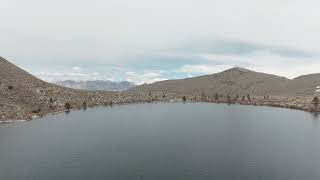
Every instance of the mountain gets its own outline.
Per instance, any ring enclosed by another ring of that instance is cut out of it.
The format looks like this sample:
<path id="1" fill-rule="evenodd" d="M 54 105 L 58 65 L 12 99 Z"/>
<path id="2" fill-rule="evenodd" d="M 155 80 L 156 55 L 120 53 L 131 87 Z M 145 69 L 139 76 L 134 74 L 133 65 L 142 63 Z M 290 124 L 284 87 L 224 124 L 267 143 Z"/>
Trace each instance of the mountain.
<path id="1" fill-rule="evenodd" d="M 62 81 L 54 82 L 57 84 L 62 86 L 76 89 L 93 90 L 97 90 L 116 91 L 122 91 L 127 90 L 133 87 L 135 87 L 135 84 L 132 83 L 127 81 L 118 82 L 108 81 L 98 80 L 86 81 L 82 81 L 64 80 L 66 81 Z"/>
<path id="2" fill-rule="evenodd" d="M 282 93 L 283 95 L 292 96 L 310 96 L 314 95 L 316 87 L 319 86 L 320 86 L 320 73 L 316 74 L 312 74 L 300 76 L 290 81 L 286 84 L 286 88 L 284 89 Z"/>
<path id="3" fill-rule="evenodd" d="M 201 95 L 203 93 L 207 95 L 212 96 L 216 93 L 227 95 L 246 95 L 248 94 L 257 96 L 274 95 L 283 95 L 288 84 L 291 80 L 287 79 L 287 78 L 264 73 L 256 72 L 246 69 L 236 67 L 219 73 L 197 77 L 177 80 L 170 80 L 148 84 L 142 85 L 132 89 L 132 91 L 139 92 L 165 92 L 171 94 Z"/>
<path id="4" fill-rule="evenodd" d="M 123 103 L 146 102 L 151 100 L 148 92 L 164 95 L 165 94 L 175 99 L 180 98 L 185 95 L 200 95 L 203 93 L 208 96 L 212 96 L 216 93 L 233 96 L 238 95 L 266 96 L 281 97 L 273 100 L 277 100 L 277 106 L 282 106 L 285 100 L 288 105 L 282 107 L 297 107 L 300 109 L 310 109 L 310 103 L 316 87 L 320 85 L 320 74 L 313 74 L 301 76 L 291 80 L 287 78 L 264 73 L 257 72 L 241 68 L 233 68 L 219 73 L 203 76 L 177 80 L 168 80 L 134 87 L 126 91 L 117 92 L 111 91 L 106 91 L 82 90 L 63 87 L 59 85 L 46 82 L 39 79 L 1 57 L 0 58 L 0 121 L 8 119 L 25 119 L 35 115 L 43 115 L 54 112 L 64 111 L 67 104 L 74 108 L 81 108 L 87 106 L 107 105 L 113 103 L 119 104 Z M 94 89 L 102 86 L 95 85 L 100 83 L 94 82 Z M 130 84 L 125 82 L 120 85 L 126 87 Z"/>

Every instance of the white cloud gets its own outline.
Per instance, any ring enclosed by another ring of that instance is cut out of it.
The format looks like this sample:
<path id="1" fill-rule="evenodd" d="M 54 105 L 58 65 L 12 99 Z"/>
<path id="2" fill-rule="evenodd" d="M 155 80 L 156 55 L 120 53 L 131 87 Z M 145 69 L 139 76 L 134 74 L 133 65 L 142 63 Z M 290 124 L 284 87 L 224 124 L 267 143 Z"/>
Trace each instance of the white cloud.
<path id="1" fill-rule="evenodd" d="M 75 66 L 71 68 L 73 69 L 71 70 L 76 71 L 81 71 L 83 69 L 77 66 Z"/>
<path id="2" fill-rule="evenodd" d="M 164 79 L 160 73 L 150 72 L 141 73 L 131 72 L 126 72 L 128 82 L 135 82 L 137 84 L 151 83 L 159 81 L 167 80 L 165 77 Z"/>
<path id="3" fill-rule="evenodd" d="M 320 61 L 318 61 L 318 57 L 297 57 L 299 58 L 291 57 L 286 57 L 266 51 L 258 51 L 251 54 L 239 56 L 240 55 L 231 55 L 209 54 L 199 54 L 198 56 L 208 60 L 208 64 L 213 63 L 223 64 L 227 64 L 227 66 L 233 66 L 233 67 L 237 66 L 247 68 L 252 70 L 274 74 L 290 78 L 294 78 L 298 76 L 313 73 L 318 73 L 320 69 Z M 211 66 L 203 65 L 204 66 L 210 67 Z"/>
<path id="4" fill-rule="evenodd" d="M 163 0 L 159 1 L 141 0 L 67 0 L 44 1 L 38 0 L 2 0 L 0 8 L 0 55 L 21 66 L 30 66 L 29 71 L 38 72 L 40 78 L 51 80 L 60 78 L 85 79 L 126 79 L 141 83 L 175 77 L 175 75 L 165 76 L 159 72 L 160 68 L 155 71 L 158 75 L 152 74 L 150 69 L 126 68 L 122 69 L 118 72 L 97 70 L 88 65 L 117 67 L 126 64 L 153 64 L 152 59 L 147 62 L 143 61 L 141 57 L 159 54 L 167 54 L 166 58 L 175 61 L 176 57 L 171 55 L 175 53 L 182 57 L 182 60 L 199 58 L 199 63 L 193 63 L 181 61 L 172 69 L 186 74 L 177 77 L 188 77 L 198 73 L 213 73 L 234 66 L 242 66 L 256 70 L 263 71 L 289 77 L 293 77 L 304 74 L 319 72 L 320 65 L 316 57 L 301 57 L 297 58 L 282 56 L 273 52 L 261 51 L 250 54 L 235 54 L 231 52 L 249 48 L 240 46 L 233 46 L 222 48 L 224 53 L 217 53 L 213 50 L 219 49 L 219 44 L 213 47 L 208 44 L 205 48 L 208 52 L 200 52 L 197 48 L 197 42 L 204 40 L 208 42 L 218 39 L 229 39 L 274 47 L 281 46 L 320 54 L 320 42 L 318 36 L 320 28 L 320 12 L 317 8 L 320 4 L 319 0 L 297 0 L 293 1 L 285 0 L 197 0 Z M 62 69 L 55 73 L 55 66 L 50 68 L 51 64 L 62 66 L 68 64 L 70 69 Z M 187 45 L 191 45 L 189 51 L 177 52 L 179 48 L 183 48 Z M 130 71 L 137 74 L 124 74 Z M 162 70 L 169 72 L 171 68 Z M 79 65 L 72 68 L 71 64 Z M 38 71 L 33 65 L 38 65 Z M 70 74 L 71 71 L 79 74 Z M 40 72 L 52 72 L 46 74 Z"/>
<path id="5" fill-rule="evenodd" d="M 39 61 L 53 57 L 65 60 L 88 59 L 92 61 L 109 62 L 115 63 L 124 57 L 130 57 L 155 51 L 170 49 L 181 45 L 187 40 L 196 40 L 200 38 L 232 38 L 272 45 L 281 45 L 315 51 L 320 51 L 318 35 L 320 24 L 318 20 L 320 13 L 317 8 L 320 4 L 318 0 L 298 0 L 294 1 L 282 0 L 243 0 L 239 1 L 233 0 L 201 0 L 197 1 L 165 0 L 160 1 L 140 0 L 131 1 L 127 0 L 108 0 L 104 1 L 96 0 L 87 1 L 83 0 L 56 0 L 51 2 L 35 0 L 24 1 L 18 0 L 2 0 L 0 8 L 0 43 L 2 55 L 18 61 L 28 61 L 32 58 Z"/>
<path id="6" fill-rule="evenodd" d="M 226 69 L 232 68 L 234 66 L 226 65 L 213 65 L 203 64 L 199 65 L 184 65 L 176 71 L 186 73 L 191 75 L 192 77 L 192 74 L 210 74 L 220 72 Z"/>

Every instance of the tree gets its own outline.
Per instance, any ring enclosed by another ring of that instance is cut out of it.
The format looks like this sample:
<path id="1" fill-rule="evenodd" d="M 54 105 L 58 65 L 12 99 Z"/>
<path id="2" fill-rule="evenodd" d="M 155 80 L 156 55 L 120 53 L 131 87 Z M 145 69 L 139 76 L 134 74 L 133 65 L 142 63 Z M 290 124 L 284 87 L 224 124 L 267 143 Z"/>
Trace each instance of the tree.
<path id="1" fill-rule="evenodd" d="M 247 97 L 248 101 L 251 101 L 250 95 L 248 93 Z"/>
<path id="2" fill-rule="evenodd" d="M 65 109 L 68 111 L 70 111 L 71 107 L 71 104 L 67 102 L 66 104 L 65 102 Z"/>
<path id="3" fill-rule="evenodd" d="M 217 92 L 215 95 L 215 100 L 219 100 L 219 96 Z"/>
<path id="4" fill-rule="evenodd" d="M 315 96 L 312 101 L 312 102 L 314 105 L 315 110 L 314 108 L 315 112 L 316 111 L 318 107 L 319 103 L 319 98 L 316 96 Z"/>
<path id="5" fill-rule="evenodd" d="M 53 106 L 54 101 L 51 97 L 49 100 L 49 108 L 51 109 L 55 108 Z"/>
<path id="6" fill-rule="evenodd" d="M 229 94 L 227 97 L 227 103 L 230 104 L 231 104 L 231 96 Z"/>
<path id="7" fill-rule="evenodd" d="M 87 102 L 85 101 L 84 100 L 82 105 L 83 109 L 87 109 Z"/>
<path id="8" fill-rule="evenodd" d="M 242 101 L 245 101 L 245 96 L 242 96 Z"/>
<path id="9" fill-rule="evenodd" d="M 183 96 L 182 100 L 185 102 L 186 102 L 186 96 Z"/>
<path id="10" fill-rule="evenodd" d="M 202 101 L 205 101 L 206 99 L 205 93 L 203 91 L 201 95 Z"/>

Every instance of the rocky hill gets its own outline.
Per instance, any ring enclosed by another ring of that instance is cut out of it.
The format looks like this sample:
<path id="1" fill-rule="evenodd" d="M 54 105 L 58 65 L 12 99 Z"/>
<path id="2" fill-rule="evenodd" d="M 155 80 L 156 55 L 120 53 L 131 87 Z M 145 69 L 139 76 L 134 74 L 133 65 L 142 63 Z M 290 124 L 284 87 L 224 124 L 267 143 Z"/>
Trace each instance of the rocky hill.
<path id="1" fill-rule="evenodd" d="M 215 74 L 178 80 L 169 80 L 140 86 L 132 89 L 134 91 L 151 92 L 160 91 L 178 94 L 199 95 L 203 93 L 209 96 L 213 96 L 216 93 L 227 95 L 245 95 L 249 94 L 258 96 L 271 95 L 280 95 L 284 89 L 290 81 L 289 79 L 269 74 L 261 73 L 256 72 L 241 68 L 234 68 Z"/>
<path id="2" fill-rule="evenodd" d="M 300 76 L 288 82 L 282 92 L 282 95 L 291 96 L 310 96 L 314 95 L 316 86 L 320 86 L 320 73 L 318 74 L 313 74 Z"/>
<path id="3" fill-rule="evenodd" d="M 101 91 L 96 91 L 76 90 L 45 82 L 37 78 L 1 57 L 0 58 L 0 121 L 4 119 L 25 119 L 26 117 L 45 114 L 58 111 L 65 110 L 66 103 L 70 104 L 71 108 L 81 108 L 85 102 L 86 106 L 103 105 L 114 103 L 126 103 L 130 102 L 143 101 L 142 97 L 138 97 L 127 92 L 126 93 Z"/>
<path id="4" fill-rule="evenodd" d="M 54 83 L 65 87 L 67 87 L 75 89 L 92 90 L 96 90 L 115 91 L 123 91 L 127 90 L 136 86 L 136 85 L 132 83 L 127 81 L 117 82 L 100 80 L 82 81 L 64 80 L 66 81 L 58 81 Z"/>
<path id="5" fill-rule="evenodd" d="M 176 80 L 170 80 L 142 85 L 132 89 L 132 91 L 139 92 L 165 92 L 170 94 L 193 95 L 199 95 L 204 94 L 208 96 L 212 96 L 217 93 L 225 95 L 229 95 L 233 96 L 237 95 L 245 95 L 249 94 L 255 96 L 280 96 L 284 97 L 301 96 L 313 96 L 316 86 L 320 85 L 320 74 L 316 74 L 301 76 L 291 80 L 284 77 L 263 73 L 253 71 L 237 67 L 215 74 L 191 78 Z"/>

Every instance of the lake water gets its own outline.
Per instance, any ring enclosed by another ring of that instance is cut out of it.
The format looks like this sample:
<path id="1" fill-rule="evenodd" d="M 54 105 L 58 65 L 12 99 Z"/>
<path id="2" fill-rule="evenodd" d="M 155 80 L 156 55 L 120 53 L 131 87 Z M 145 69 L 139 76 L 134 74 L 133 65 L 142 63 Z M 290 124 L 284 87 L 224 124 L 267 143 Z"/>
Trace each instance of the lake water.
<path id="1" fill-rule="evenodd" d="M 300 111 L 276 108 L 233 105 L 222 105 L 197 103 L 193 104 L 167 103 L 163 104 L 144 104 L 115 106 L 111 108 L 103 107 L 50 116 L 30 122 L 0 125 L 0 180 L 79 180 L 83 179 L 98 180 L 320 180 L 320 128 L 319 119 L 311 114 Z"/>

